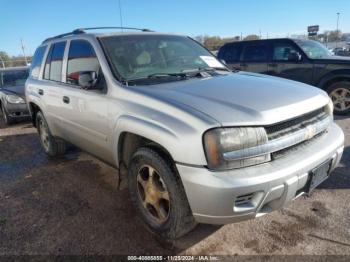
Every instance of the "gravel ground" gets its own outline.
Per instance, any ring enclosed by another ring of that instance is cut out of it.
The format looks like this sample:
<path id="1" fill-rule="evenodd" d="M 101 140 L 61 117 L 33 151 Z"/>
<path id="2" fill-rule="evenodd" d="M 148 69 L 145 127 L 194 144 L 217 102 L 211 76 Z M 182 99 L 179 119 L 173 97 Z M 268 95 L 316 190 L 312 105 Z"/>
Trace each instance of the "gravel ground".
<path id="1" fill-rule="evenodd" d="M 346 135 L 346 146 L 342 161 L 331 177 L 318 188 L 310 198 L 301 197 L 284 209 L 254 220 L 219 227 L 206 225 L 200 225 L 190 234 L 174 242 L 165 242 L 153 236 L 145 229 L 136 214 L 129 199 L 127 189 L 118 189 L 118 172 L 87 154 L 73 149 L 63 158 L 52 160 L 48 159 L 41 149 L 36 131 L 29 122 L 6 127 L 0 121 L 0 255 L 13 255 L 35 254 L 46 255 L 73 254 L 78 255 L 97 254 L 152 255 L 169 254 L 193 255 L 280 254 L 297 255 L 306 254 L 331 255 L 335 254 L 350 255 L 350 146 L 350 118 L 338 118 L 337 122 L 343 129 Z"/>

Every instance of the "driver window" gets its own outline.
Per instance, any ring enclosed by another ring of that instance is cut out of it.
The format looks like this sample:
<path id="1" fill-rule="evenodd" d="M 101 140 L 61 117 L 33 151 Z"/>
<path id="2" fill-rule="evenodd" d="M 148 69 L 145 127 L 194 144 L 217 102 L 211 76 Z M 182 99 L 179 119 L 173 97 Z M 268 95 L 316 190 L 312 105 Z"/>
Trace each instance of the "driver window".
<path id="1" fill-rule="evenodd" d="M 92 45 L 88 41 L 82 40 L 72 40 L 70 44 L 69 52 L 68 56 L 67 73 L 66 82 L 73 85 L 79 85 L 79 77 L 82 72 L 95 72 L 97 76 L 100 71 L 100 66 Z"/>
<path id="2" fill-rule="evenodd" d="M 273 48 L 273 60 L 276 61 L 286 61 L 291 60 L 292 57 L 298 55 L 296 56 L 300 56 L 300 54 L 292 45 L 285 43 L 287 44 L 275 44 Z"/>

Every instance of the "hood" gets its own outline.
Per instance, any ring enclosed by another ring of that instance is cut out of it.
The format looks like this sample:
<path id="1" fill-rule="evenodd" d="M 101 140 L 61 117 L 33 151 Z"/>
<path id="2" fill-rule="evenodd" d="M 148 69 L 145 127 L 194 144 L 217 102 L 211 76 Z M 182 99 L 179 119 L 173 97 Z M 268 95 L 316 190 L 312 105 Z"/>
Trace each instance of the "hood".
<path id="1" fill-rule="evenodd" d="M 350 57 L 340 56 L 328 56 L 330 57 L 319 59 L 314 59 L 314 62 L 319 63 L 323 63 L 342 64 L 346 64 L 350 65 Z"/>
<path id="2" fill-rule="evenodd" d="M 0 88 L 0 92 L 2 92 L 8 94 L 14 94 L 23 98 L 25 97 L 25 89 L 23 85 L 19 85 L 21 86 L 2 86 L 4 87 Z"/>
<path id="3" fill-rule="evenodd" d="M 326 93 L 321 90 L 311 86 L 297 82 L 280 78 L 245 72 L 240 72 L 231 74 L 201 79 L 193 79 L 150 86 L 139 86 L 144 92 L 158 99 L 168 102 L 185 104 L 213 118 L 225 126 L 252 125 L 267 125 L 283 121 L 309 112 L 322 107 L 328 103 L 329 99 Z"/>

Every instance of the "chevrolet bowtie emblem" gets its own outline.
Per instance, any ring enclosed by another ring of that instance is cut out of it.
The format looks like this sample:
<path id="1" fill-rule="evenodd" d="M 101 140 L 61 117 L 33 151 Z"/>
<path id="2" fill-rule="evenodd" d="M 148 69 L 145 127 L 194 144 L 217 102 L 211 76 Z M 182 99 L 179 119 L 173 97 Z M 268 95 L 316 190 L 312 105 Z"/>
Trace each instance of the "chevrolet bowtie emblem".
<path id="1" fill-rule="evenodd" d="M 308 140 L 312 138 L 316 135 L 316 128 L 313 126 L 310 126 L 306 127 L 305 135 L 304 136 L 306 140 Z"/>

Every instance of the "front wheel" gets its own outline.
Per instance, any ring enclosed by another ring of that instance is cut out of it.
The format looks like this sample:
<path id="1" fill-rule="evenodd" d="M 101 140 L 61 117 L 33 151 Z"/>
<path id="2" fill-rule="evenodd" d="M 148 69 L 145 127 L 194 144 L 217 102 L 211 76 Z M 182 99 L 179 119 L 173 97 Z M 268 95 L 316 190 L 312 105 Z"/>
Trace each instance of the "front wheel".
<path id="1" fill-rule="evenodd" d="M 7 113 L 3 105 L 1 106 L 2 116 L 3 114 L 3 119 L 6 125 L 11 125 L 13 122 L 11 118 Z"/>
<path id="2" fill-rule="evenodd" d="M 339 115 L 346 115 L 350 113 L 350 82 L 348 81 L 340 81 L 330 85 L 327 89 L 327 92 L 332 100 L 334 107 L 334 114 Z"/>
<path id="3" fill-rule="evenodd" d="M 128 185 L 131 199 L 146 225 L 152 232 L 169 239 L 175 239 L 182 236 L 194 228 L 196 224 L 192 215 L 180 178 L 163 157 L 157 152 L 149 148 L 140 148 L 133 156 L 129 168 Z"/>
<path id="4" fill-rule="evenodd" d="M 52 136 L 47 123 L 42 113 L 42 112 L 39 111 L 36 116 L 36 124 L 40 138 L 40 141 L 43 148 L 46 154 L 47 154 L 51 157 L 53 157 L 64 154 L 66 149 L 66 143 L 62 140 L 57 138 L 57 139 Z"/>

